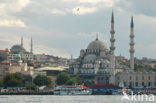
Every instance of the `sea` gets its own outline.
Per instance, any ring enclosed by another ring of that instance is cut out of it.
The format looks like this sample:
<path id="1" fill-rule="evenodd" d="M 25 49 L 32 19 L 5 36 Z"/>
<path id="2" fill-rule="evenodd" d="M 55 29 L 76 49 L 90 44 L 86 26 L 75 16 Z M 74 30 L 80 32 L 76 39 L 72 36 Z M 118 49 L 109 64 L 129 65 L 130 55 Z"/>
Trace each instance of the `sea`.
<path id="1" fill-rule="evenodd" d="M 113 95 L 82 95 L 78 96 L 70 95 L 72 96 L 66 95 L 62 96 L 52 95 L 1 95 L 0 98 L 0 103 L 156 103 L 156 100 L 152 101 L 150 99 L 152 98 L 146 99 L 148 100 L 144 99 L 143 100 L 139 99 L 136 97 L 132 99 L 132 97 L 130 100 L 126 99 L 122 99 L 122 94 L 121 96 Z M 154 99 L 156 99 L 156 96 L 154 96 Z"/>

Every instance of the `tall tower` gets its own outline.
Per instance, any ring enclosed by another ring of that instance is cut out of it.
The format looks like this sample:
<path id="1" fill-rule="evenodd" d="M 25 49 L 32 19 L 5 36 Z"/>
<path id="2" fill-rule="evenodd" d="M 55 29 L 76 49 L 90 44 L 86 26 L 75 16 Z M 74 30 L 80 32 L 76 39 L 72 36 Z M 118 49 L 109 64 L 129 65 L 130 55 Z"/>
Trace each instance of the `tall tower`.
<path id="1" fill-rule="evenodd" d="M 111 44 L 110 49 L 111 56 L 110 60 L 111 64 L 110 65 L 111 69 L 115 69 L 115 54 L 114 56 L 115 47 L 114 42 L 115 44 L 115 40 L 114 33 L 115 35 L 114 24 L 114 15 L 112 10 L 111 24 L 111 31 L 110 32 L 111 36 L 110 40 Z"/>
<path id="2" fill-rule="evenodd" d="M 23 37 L 21 37 L 21 47 L 23 47 Z"/>
<path id="3" fill-rule="evenodd" d="M 130 32 L 130 45 L 129 43 L 130 47 L 130 51 L 129 49 L 130 55 L 130 66 L 131 70 L 134 70 L 134 51 L 135 53 L 134 47 L 135 43 L 134 42 L 134 36 L 135 38 L 134 33 L 134 27 L 133 20 L 133 16 L 132 15 L 131 20 L 130 29 L 131 27 Z"/>
<path id="4" fill-rule="evenodd" d="M 30 52 L 33 53 L 33 41 L 31 36 L 31 47 Z"/>

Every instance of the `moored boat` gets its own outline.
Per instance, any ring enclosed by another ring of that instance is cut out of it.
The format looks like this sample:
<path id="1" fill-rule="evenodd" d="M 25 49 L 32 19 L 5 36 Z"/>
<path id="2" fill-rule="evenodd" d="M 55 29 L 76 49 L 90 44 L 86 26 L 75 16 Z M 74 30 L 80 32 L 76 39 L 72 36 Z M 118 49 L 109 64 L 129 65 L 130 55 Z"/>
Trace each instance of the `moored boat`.
<path id="1" fill-rule="evenodd" d="M 61 87 L 56 87 L 56 89 L 54 91 L 54 95 L 91 95 L 92 94 L 92 90 L 88 87 L 82 86 L 59 86 Z"/>

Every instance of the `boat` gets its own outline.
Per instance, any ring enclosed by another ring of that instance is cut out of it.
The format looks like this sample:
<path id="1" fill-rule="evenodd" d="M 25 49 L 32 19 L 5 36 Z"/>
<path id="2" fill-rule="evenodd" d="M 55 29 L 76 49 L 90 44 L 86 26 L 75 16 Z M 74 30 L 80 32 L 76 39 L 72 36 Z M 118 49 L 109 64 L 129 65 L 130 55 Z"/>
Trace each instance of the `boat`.
<path id="1" fill-rule="evenodd" d="M 56 87 L 56 89 L 54 91 L 54 95 L 91 95 L 92 94 L 92 90 L 88 87 L 82 86 L 58 86 L 60 87 Z"/>

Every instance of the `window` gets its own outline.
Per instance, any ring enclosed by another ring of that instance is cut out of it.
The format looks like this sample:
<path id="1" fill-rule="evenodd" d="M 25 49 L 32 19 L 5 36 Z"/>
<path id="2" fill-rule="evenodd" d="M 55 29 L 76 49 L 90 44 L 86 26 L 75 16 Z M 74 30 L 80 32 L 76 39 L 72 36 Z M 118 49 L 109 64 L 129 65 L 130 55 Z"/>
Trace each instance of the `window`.
<path id="1" fill-rule="evenodd" d="M 149 86 L 152 84 L 149 82 L 148 85 Z"/>
<path id="2" fill-rule="evenodd" d="M 142 76 L 142 80 L 144 80 L 144 76 Z"/>
<path id="3" fill-rule="evenodd" d="M 130 81 L 132 79 L 131 75 L 130 77 Z"/>
<path id="4" fill-rule="evenodd" d="M 118 81 L 120 79 L 118 75 Z"/>
<path id="5" fill-rule="evenodd" d="M 144 83 L 145 82 L 142 82 L 142 86 L 145 86 Z"/>
<path id="6" fill-rule="evenodd" d="M 130 82 L 130 87 L 132 87 L 132 82 Z"/>
<path id="7" fill-rule="evenodd" d="M 136 82 L 136 86 L 138 86 L 138 82 Z"/>
<path id="8" fill-rule="evenodd" d="M 138 80 L 138 77 L 136 75 L 136 80 Z"/>
<path id="9" fill-rule="evenodd" d="M 148 78 L 150 81 L 150 76 Z"/>
<path id="10" fill-rule="evenodd" d="M 124 86 L 126 86 L 126 82 L 124 82 Z"/>

